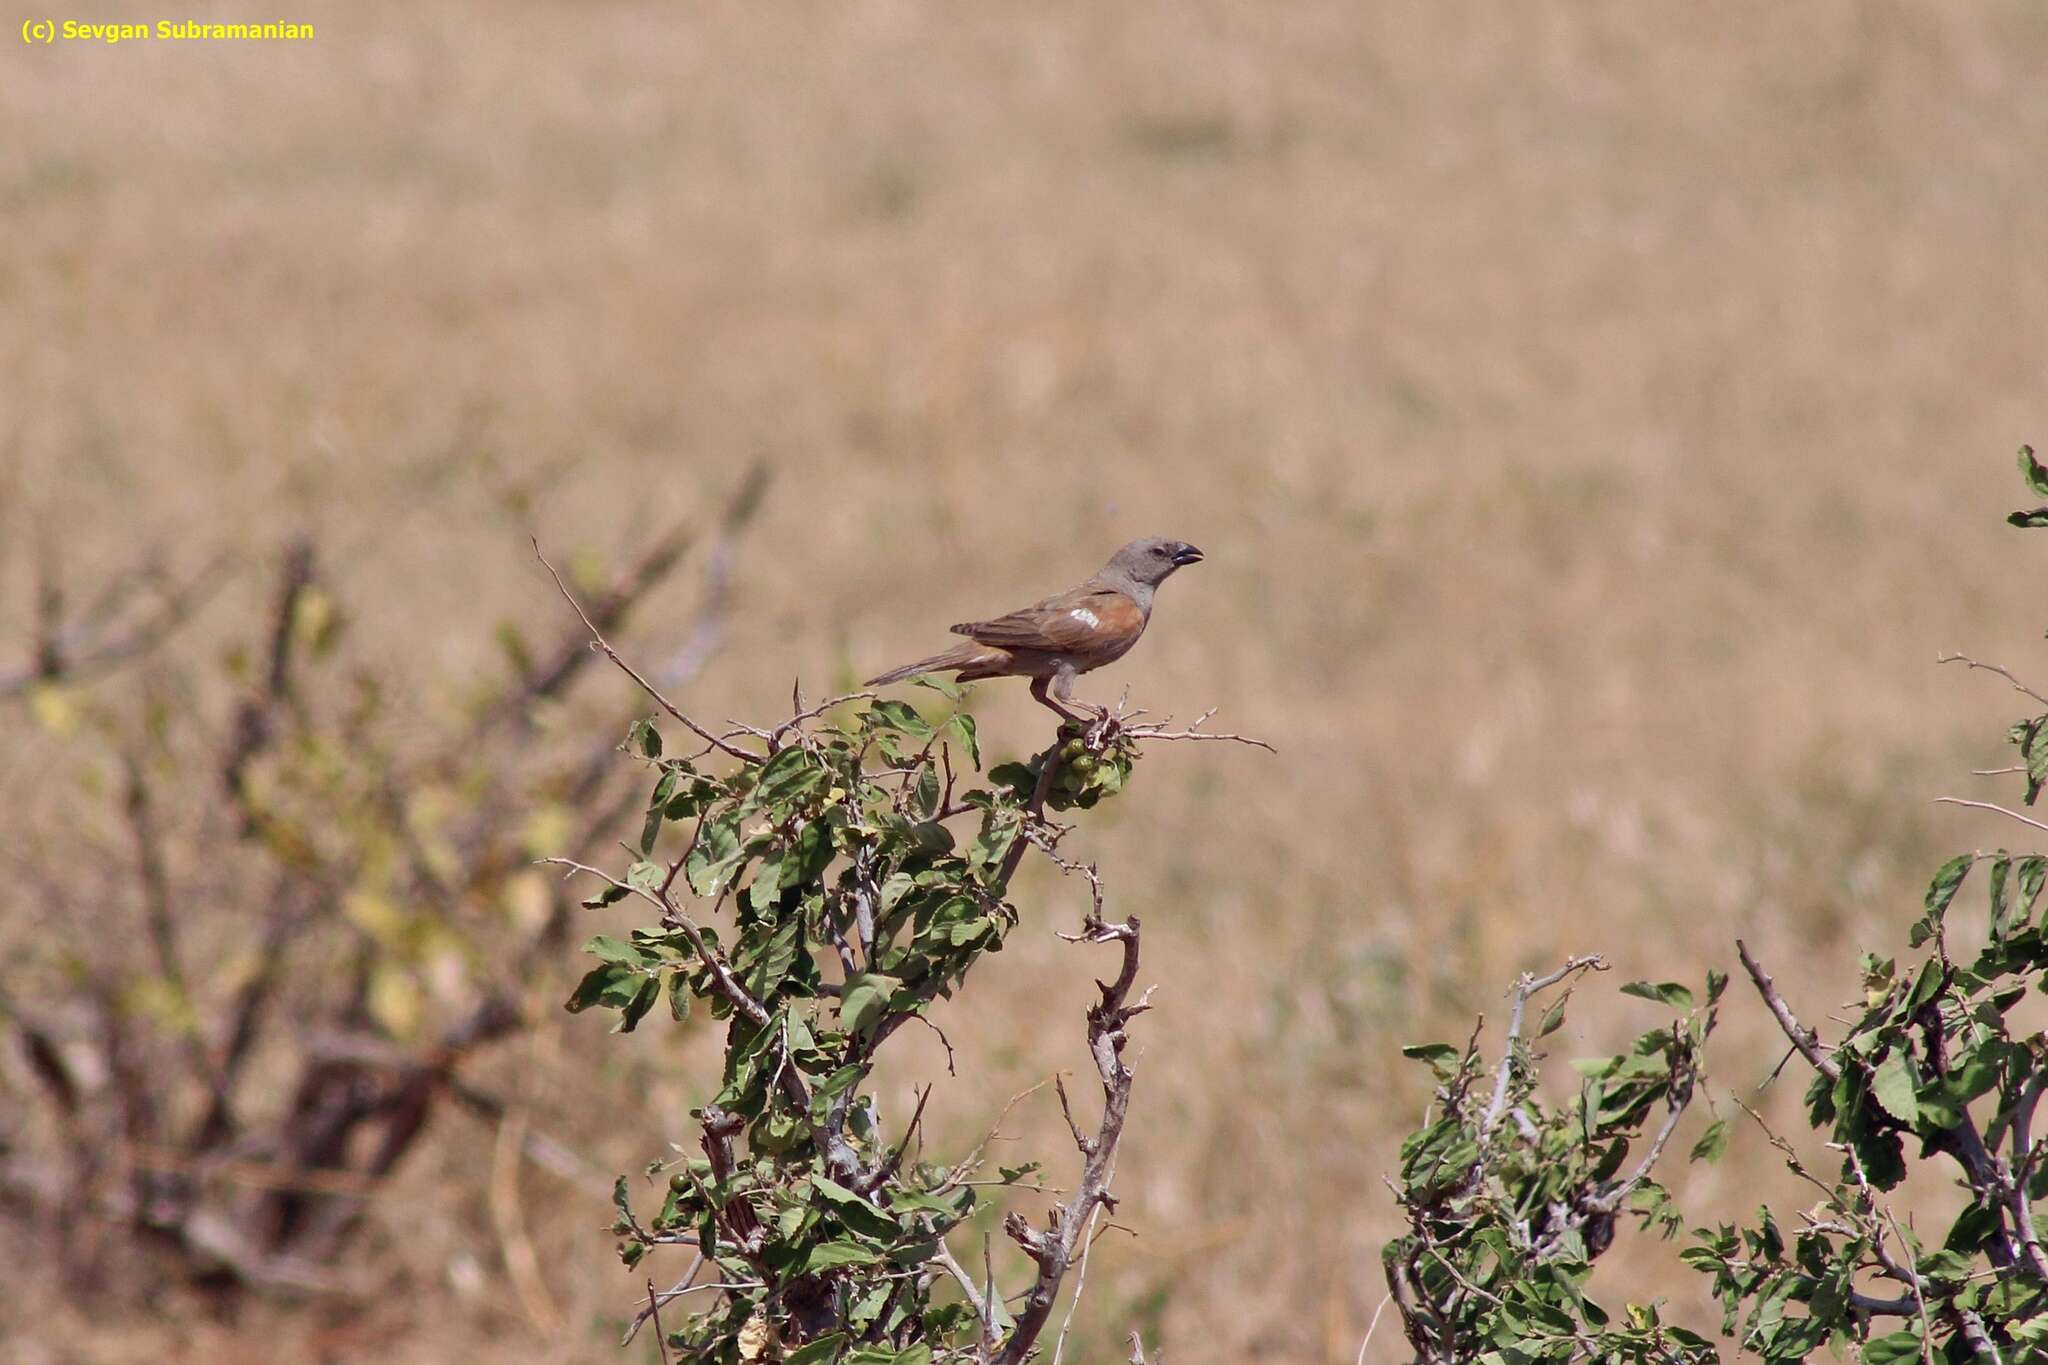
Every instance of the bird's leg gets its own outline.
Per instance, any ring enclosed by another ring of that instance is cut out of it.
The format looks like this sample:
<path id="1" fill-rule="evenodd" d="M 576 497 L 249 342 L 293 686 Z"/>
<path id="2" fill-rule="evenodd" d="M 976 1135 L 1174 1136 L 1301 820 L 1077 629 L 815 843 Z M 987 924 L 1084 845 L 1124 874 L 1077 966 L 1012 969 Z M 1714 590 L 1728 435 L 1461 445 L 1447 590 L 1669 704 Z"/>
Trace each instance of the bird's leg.
<path id="1" fill-rule="evenodd" d="M 1083 718 L 1065 707 L 1048 695 L 1048 685 L 1053 682 L 1052 678 L 1040 676 L 1033 679 L 1030 685 L 1030 693 L 1037 701 L 1053 710 L 1066 721 L 1079 723 Z"/>
<path id="2" fill-rule="evenodd" d="M 1072 687 L 1077 674 L 1072 667 L 1062 667 L 1052 679 L 1051 693 L 1054 698 L 1092 713 L 1088 741 L 1091 747 L 1099 748 L 1110 729 L 1110 707 L 1075 699 L 1072 695 Z"/>

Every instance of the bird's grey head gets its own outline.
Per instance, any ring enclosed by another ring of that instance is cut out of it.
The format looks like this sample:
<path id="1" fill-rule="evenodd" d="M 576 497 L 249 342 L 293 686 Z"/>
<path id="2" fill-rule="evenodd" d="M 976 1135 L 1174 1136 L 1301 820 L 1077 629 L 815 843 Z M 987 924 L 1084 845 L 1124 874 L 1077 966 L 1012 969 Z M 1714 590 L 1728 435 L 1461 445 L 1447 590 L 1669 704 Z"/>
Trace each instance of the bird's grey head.
<path id="1" fill-rule="evenodd" d="M 1128 543 L 1112 557 L 1101 575 L 1105 579 L 1126 581 L 1133 585 L 1154 587 L 1183 566 L 1198 562 L 1204 557 L 1199 549 L 1183 541 L 1162 537 L 1148 537 Z"/>

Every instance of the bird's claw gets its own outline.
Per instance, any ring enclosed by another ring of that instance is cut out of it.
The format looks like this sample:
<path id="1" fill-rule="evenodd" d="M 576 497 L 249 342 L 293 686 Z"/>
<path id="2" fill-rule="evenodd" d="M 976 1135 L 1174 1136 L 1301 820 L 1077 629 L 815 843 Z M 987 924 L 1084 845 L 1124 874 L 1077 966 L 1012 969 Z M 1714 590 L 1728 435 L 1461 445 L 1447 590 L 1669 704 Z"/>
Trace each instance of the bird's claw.
<path id="1" fill-rule="evenodd" d="M 1121 728 L 1121 719 L 1107 707 L 1093 707 L 1095 716 L 1087 731 L 1085 742 L 1090 750 L 1099 751 L 1106 747 Z"/>

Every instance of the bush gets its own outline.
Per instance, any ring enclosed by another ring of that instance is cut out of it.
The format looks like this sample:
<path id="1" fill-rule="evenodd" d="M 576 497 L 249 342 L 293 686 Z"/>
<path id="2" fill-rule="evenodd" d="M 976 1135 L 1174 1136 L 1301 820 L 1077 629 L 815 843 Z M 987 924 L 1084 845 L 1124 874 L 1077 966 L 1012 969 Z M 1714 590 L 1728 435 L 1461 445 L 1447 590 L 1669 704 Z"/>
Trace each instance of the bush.
<path id="1" fill-rule="evenodd" d="M 1749 1223 L 1694 1229 L 1682 1261 L 1710 1277 L 1724 1309 L 1721 1333 L 1764 1361 L 1800 1361 L 1824 1349 L 1870 1362 L 2002 1362 L 2048 1358 L 2048 1268 L 2034 1207 L 2048 1194 L 2048 1145 L 2034 1135 L 2036 1108 L 2048 1084 L 2048 1037 L 2020 1017 L 2028 997 L 2048 993 L 2048 916 L 2036 917 L 2048 878 L 2048 857 L 2003 851 L 1961 853 L 1937 871 L 1906 943 L 1912 958 L 1863 956 L 1861 1016 L 1831 1045 L 1805 1024 L 1745 943 L 1734 945 L 1753 988 L 1812 1077 L 1805 1096 L 1808 1124 L 1835 1158 L 1823 1164 L 1766 1127 L 1766 1138 L 1817 1199 L 1791 1223 L 1764 1206 Z M 1654 1304 L 1608 1313 L 1583 1293 L 1593 1260 L 1608 1249 L 1622 1208 L 1669 1237 L 1681 1219 L 1650 1175 L 1694 1086 L 1724 979 L 1710 972 L 1704 1006 L 1680 985 L 1624 987 L 1683 1012 L 1670 1026 L 1644 1035 L 1627 1056 L 1583 1064 L 1577 1105 L 1548 1110 L 1538 1101 L 1521 1021 L 1531 998 L 1601 964 L 1583 958 L 1517 986 L 1504 1054 L 1490 1070 L 1473 1044 L 1406 1049 L 1438 1070 L 1440 1114 L 1404 1144 L 1400 1199 L 1412 1230 L 1386 1250 L 1388 1280 L 1419 1361 L 1718 1360 L 1707 1337 L 1663 1322 Z M 1964 1201 L 1939 1242 L 1920 1237 L 1888 1203 L 1912 1170 L 1949 1165 Z M 2029 807 L 2048 784 L 2048 712 L 2023 719 L 2008 731 Z M 1973 956 L 1952 951 L 1950 913 L 1966 880 L 1984 866 L 1983 945 Z M 2022 448 L 2019 467 L 2033 493 L 2048 498 L 2048 469 Z M 1625 1177 L 1626 1156 L 1661 1101 L 1666 1119 Z M 1719 1159 L 1728 1130 L 1717 1120 L 1691 1151 L 1694 1159 Z M 2048 700 L 2003 669 L 1956 656 L 1951 660 L 1997 673 L 2043 708 Z M 2041 832 L 2048 823 L 1992 803 L 1965 801 Z M 2048 527 L 2046 507 L 2011 514 L 2018 527 Z M 1543 1015 L 1537 1038 L 1562 1021 L 1562 999 Z"/>
<path id="2" fill-rule="evenodd" d="M 620 938 L 600 934 L 585 946 L 596 959 L 566 1007 L 617 1011 L 616 1030 L 635 1029 L 662 1004 L 675 1025 L 701 1009 L 725 1029 L 720 1089 L 694 1113 L 696 1140 L 645 1168 L 658 1199 L 643 1209 L 626 1177 L 616 1187 L 618 1251 L 629 1268 L 665 1247 L 689 1249 L 690 1265 L 666 1292 L 647 1283 L 647 1304 L 626 1339 L 647 1322 L 688 1360 L 917 1365 L 936 1360 L 1018 1363 L 1033 1354 L 1066 1277 L 1102 1230 L 1134 1078 L 1124 1054 L 1129 1022 L 1148 1007 L 1136 990 L 1141 925 L 1104 918 L 1102 878 L 1059 852 L 1068 831 L 1046 811 L 1086 811 L 1123 790 L 1145 741 L 1221 737 L 1108 715 L 1090 726 L 1069 722 L 1031 763 L 1003 763 L 981 777 L 979 737 L 956 689 L 926 681 L 942 716 L 860 692 L 805 708 L 776 726 L 711 732 L 649 689 L 692 751 L 678 757 L 660 724 L 640 721 L 628 739 L 652 780 L 635 859 L 615 874 L 571 860 L 550 860 L 600 883 L 587 908 L 634 902 L 651 920 Z M 1029 1262 L 1028 1280 L 1006 1293 L 985 1250 L 978 1276 L 945 1241 L 989 1199 L 1037 1185 L 1038 1161 L 989 1169 L 984 1147 L 941 1161 L 926 1156 L 921 1138 L 929 1086 L 907 1118 L 886 1114 L 869 1087 L 884 1045 L 958 990 L 1019 924 L 1009 885 L 1029 848 L 1090 884 L 1092 908 L 1072 941 L 1117 946 L 1121 960 L 1086 1018 L 1086 1041 L 1102 1094 L 1099 1115 L 1083 1121 L 1056 1080 L 1081 1170 L 1042 1226 L 1012 1211 L 1002 1225 Z M 693 1312 L 670 1306 L 702 1291 Z"/>
<path id="3" fill-rule="evenodd" d="M 219 575 L 210 572 L 124 607 L 133 575 L 118 576 L 82 613 L 70 613 L 49 564 L 31 666 L 0 679 L 57 744 L 81 787 L 9 847 L 56 931 L 9 961 L 0 984 L 0 1019 L 19 1043 L 35 1088 L 0 1128 L 0 1195 L 50 1240 L 48 1259 L 74 1293 L 152 1295 L 163 1283 L 200 1282 L 219 1295 L 352 1296 L 368 1289 L 362 1233 L 372 1197 L 450 1107 L 496 1123 L 505 1101 L 463 1075 L 476 1053 L 523 1028 L 530 994 L 571 941 L 576 907 L 529 864 L 538 851 L 603 848 L 638 796 L 621 783 L 611 733 L 601 742 L 553 722 L 593 660 L 581 630 L 532 646 L 510 622 L 497 630 L 507 667 L 495 680 L 471 683 L 460 708 L 436 708 L 413 689 L 395 689 L 349 634 L 350 603 L 327 576 L 314 542 L 301 539 L 280 555 L 262 617 L 216 669 L 165 647 Z M 710 539 L 702 613 L 680 666 L 694 673 L 715 646 L 727 562 L 764 489 L 759 471 L 743 483 L 711 536 L 679 524 L 618 572 L 587 571 L 595 618 L 617 629 L 702 540 Z"/>

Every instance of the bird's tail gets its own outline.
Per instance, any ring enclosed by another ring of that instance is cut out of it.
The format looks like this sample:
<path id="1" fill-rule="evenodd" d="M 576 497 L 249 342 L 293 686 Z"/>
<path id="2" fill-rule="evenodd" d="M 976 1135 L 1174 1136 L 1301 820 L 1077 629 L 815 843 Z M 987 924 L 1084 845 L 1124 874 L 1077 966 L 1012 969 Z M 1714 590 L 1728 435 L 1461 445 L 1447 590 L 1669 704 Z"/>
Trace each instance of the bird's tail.
<path id="1" fill-rule="evenodd" d="M 866 681 L 864 687 L 878 687 L 933 673 L 956 671 L 966 674 L 980 667 L 1000 662 L 987 647 L 968 641 L 943 652 L 883 673 Z"/>

